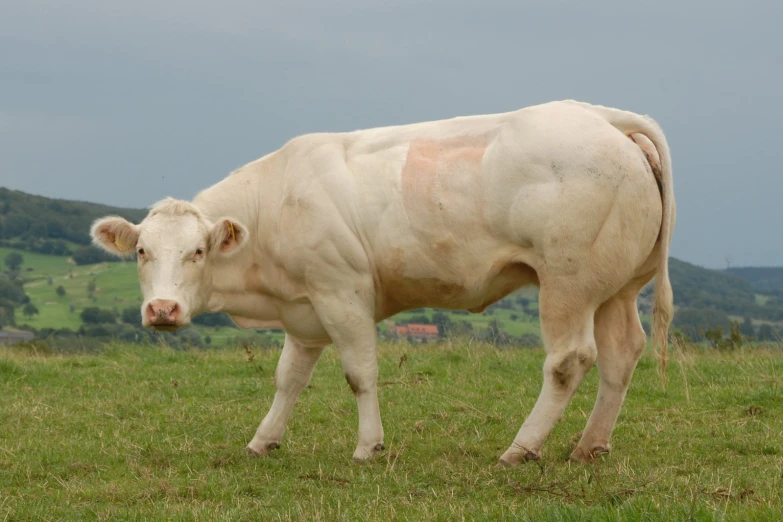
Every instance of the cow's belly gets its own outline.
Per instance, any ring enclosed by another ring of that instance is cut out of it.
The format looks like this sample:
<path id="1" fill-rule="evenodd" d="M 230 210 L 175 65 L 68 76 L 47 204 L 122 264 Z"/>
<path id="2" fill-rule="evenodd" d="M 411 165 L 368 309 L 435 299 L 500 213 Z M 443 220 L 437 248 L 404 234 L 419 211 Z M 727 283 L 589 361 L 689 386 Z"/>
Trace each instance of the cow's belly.
<path id="1" fill-rule="evenodd" d="M 473 312 L 483 311 L 486 307 L 525 285 L 538 284 L 538 277 L 534 269 L 522 260 L 525 254 L 517 252 L 513 255 L 489 256 L 482 260 L 468 257 L 441 258 L 443 263 L 439 265 L 426 256 L 414 254 L 410 251 L 406 254 L 399 248 L 391 254 L 377 267 L 378 279 L 378 319 L 385 318 L 404 310 L 422 307 L 469 310 Z"/>

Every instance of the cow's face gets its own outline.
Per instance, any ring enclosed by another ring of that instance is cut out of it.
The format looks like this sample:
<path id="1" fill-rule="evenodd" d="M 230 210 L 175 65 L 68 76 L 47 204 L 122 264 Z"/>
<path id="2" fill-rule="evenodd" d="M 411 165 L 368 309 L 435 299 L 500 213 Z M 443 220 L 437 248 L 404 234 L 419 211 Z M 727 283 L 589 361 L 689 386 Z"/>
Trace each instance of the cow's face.
<path id="1" fill-rule="evenodd" d="M 188 203 L 169 199 L 151 210 L 150 214 L 137 226 L 120 217 L 111 216 L 97 220 L 90 229 L 94 244 L 117 256 L 131 256 L 135 253 L 137 259 L 139 280 L 143 295 L 141 311 L 142 325 L 162 329 L 176 329 L 189 324 L 192 317 L 205 311 L 212 291 L 212 266 L 220 257 L 229 256 L 238 251 L 246 242 L 247 232 L 244 226 L 231 218 L 222 218 L 213 223 L 205 219 L 194 206 Z"/>

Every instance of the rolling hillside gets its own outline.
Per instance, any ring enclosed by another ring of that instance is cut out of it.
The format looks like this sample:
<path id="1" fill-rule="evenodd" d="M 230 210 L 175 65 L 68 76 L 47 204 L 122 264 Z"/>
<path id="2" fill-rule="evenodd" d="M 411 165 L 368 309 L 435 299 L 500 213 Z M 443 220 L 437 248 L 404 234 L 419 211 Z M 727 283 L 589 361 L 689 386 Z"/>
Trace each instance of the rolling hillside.
<path id="1" fill-rule="evenodd" d="M 113 260 L 90 245 L 89 230 L 91 224 L 96 218 L 111 214 L 122 216 L 134 222 L 139 222 L 146 214 L 146 210 L 120 208 L 92 203 L 46 198 L 0 187 L 0 246 L 10 247 L 31 252 L 59 255 L 74 255 L 76 260 L 81 264 Z"/>
<path id="2" fill-rule="evenodd" d="M 90 243 L 88 232 L 93 219 L 110 214 L 119 215 L 135 222 L 142 220 L 148 211 L 141 209 L 120 208 L 94 203 L 46 198 L 0 187 L 0 238 L 5 239 L 21 238 L 48 239 L 59 239 L 82 245 Z"/>
<path id="3" fill-rule="evenodd" d="M 108 214 L 118 214 L 138 223 L 147 213 L 141 209 L 123 209 L 89 203 L 50 199 L 0 188 L 0 261 L 12 252 L 20 253 L 24 259 L 20 273 L 25 282 L 24 290 L 40 313 L 25 317 L 21 306 L 16 310 L 17 324 L 26 324 L 37 329 L 48 328 L 78 330 L 82 325 L 80 314 L 85 308 L 96 307 L 112 311 L 119 318 L 125 310 L 138 310 L 141 299 L 134 261 L 109 260 L 89 244 L 88 230 L 93 219 Z M 731 320 L 747 323 L 745 328 L 752 333 L 764 326 L 766 335 L 783 333 L 783 301 L 780 297 L 783 285 L 783 268 L 733 268 L 729 270 L 710 270 L 672 258 L 670 268 L 677 312 L 674 325 L 696 336 L 699 329 L 718 326 L 727 329 Z M 382 334 L 394 323 L 424 322 L 438 324 L 442 331 L 464 334 L 481 332 L 487 338 L 520 344 L 540 343 L 536 289 L 527 289 L 516 293 L 491 306 L 482 314 L 424 309 L 402 313 L 379 325 Z M 651 287 L 647 286 L 639 302 L 645 328 L 649 323 Z M 202 331 L 216 332 L 218 337 L 238 334 L 236 329 L 209 329 L 198 327 Z M 52 251 L 42 248 L 46 244 L 60 246 Z"/>
<path id="4" fill-rule="evenodd" d="M 746 280 L 750 283 L 756 291 L 766 293 L 779 293 L 783 291 L 783 267 L 737 267 L 727 269 L 726 272 Z"/>

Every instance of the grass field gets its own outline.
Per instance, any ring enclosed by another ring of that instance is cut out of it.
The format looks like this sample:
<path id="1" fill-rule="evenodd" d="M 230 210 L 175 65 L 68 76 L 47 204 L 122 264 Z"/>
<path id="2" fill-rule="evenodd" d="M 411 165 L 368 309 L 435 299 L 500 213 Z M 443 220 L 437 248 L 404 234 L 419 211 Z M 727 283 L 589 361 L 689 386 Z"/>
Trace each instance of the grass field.
<path id="1" fill-rule="evenodd" d="M 542 461 L 513 469 L 495 469 L 496 460 L 512 440 L 540 390 L 542 350 L 500 350 L 478 345 L 411 346 L 400 344 L 380 347 L 380 395 L 387 450 L 373 463 L 355 464 L 351 460 L 356 434 L 356 406 L 333 348 L 326 352 L 295 410 L 281 448 L 268 459 L 250 459 L 242 452 L 271 402 L 278 349 L 247 355 L 242 348 L 178 352 L 158 347 L 113 346 L 102 355 L 80 356 L 41 355 L 0 347 L 0 519 L 344 520 L 780 520 L 783 509 L 783 351 L 748 350 L 729 353 L 682 352 L 673 354 L 667 391 L 661 389 L 654 360 L 648 354 L 640 361 L 613 439 L 613 453 L 591 466 L 564 463 L 591 409 L 597 386 L 596 370 L 591 371 L 546 445 Z"/>

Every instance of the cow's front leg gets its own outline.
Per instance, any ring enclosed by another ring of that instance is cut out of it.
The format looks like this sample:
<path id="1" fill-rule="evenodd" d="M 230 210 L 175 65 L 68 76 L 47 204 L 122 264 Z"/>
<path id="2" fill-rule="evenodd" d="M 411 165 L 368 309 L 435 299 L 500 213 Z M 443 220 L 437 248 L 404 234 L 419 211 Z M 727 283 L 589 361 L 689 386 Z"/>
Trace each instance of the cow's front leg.
<path id="1" fill-rule="evenodd" d="M 314 367 L 323 351 L 323 347 L 306 347 L 287 334 L 284 345 L 275 374 L 275 382 L 276 390 L 272 406 L 257 430 L 255 435 L 247 447 L 248 453 L 255 456 L 265 456 L 270 451 L 279 447 L 287 422 L 297 398 L 302 390 L 310 381 Z"/>
<path id="2" fill-rule="evenodd" d="M 378 372 L 376 328 L 371 306 L 358 297 L 360 292 L 350 291 L 315 299 L 316 309 L 328 334 L 338 349 L 347 383 L 356 397 L 358 409 L 358 444 L 353 456 L 355 461 L 363 461 L 371 458 L 384 449 L 384 435 L 379 406 L 377 387 Z"/>

